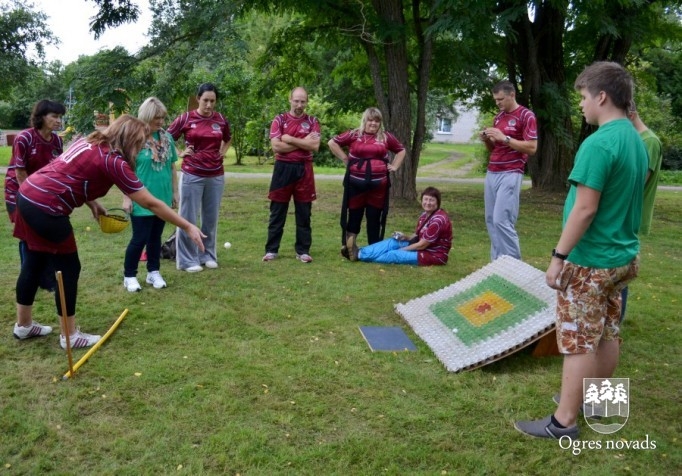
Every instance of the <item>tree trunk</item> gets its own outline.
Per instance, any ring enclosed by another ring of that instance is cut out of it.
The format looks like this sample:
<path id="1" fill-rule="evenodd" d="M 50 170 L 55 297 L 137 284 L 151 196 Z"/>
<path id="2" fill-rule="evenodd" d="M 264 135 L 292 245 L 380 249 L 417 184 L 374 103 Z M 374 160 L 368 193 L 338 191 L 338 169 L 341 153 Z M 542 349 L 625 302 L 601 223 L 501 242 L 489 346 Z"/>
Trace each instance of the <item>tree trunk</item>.
<path id="1" fill-rule="evenodd" d="M 386 129 L 394 134 L 406 147 L 407 151 L 403 166 L 393 177 L 391 192 L 391 196 L 395 198 L 415 198 L 416 191 L 416 171 L 413 161 L 411 147 L 411 111 L 408 69 L 409 65 L 405 32 L 406 24 L 401 0 L 373 0 L 373 4 L 380 19 L 380 23 L 392 26 L 392 30 L 383 37 L 387 87 L 388 95 L 384 121 Z"/>
<path id="2" fill-rule="evenodd" d="M 382 111 L 388 111 L 387 99 L 384 88 L 381 70 L 381 64 L 373 43 L 362 41 L 362 45 L 367 55 L 369 68 L 374 90 L 374 94 L 376 99 L 378 108 Z"/>
<path id="3" fill-rule="evenodd" d="M 535 39 L 537 47 L 537 61 L 535 65 L 537 73 L 537 81 L 531 91 L 532 103 L 540 111 L 544 111 L 544 118 L 538 121 L 538 132 L 539 138 L 536 156 L 531 158 L 529 165 L 533 187 L 546 191 L 562 191 L 566 189 L 567 179 L 573 164 L 574 152 L 571 113 L 570 85 L 566 84 L 563 47 L 563 35 L 565 20 L 565 7 L 548 1 L 540 8 L 534 26 Z"/>
<path id="4" fill-rule="evenodd" d="M 430 36 L 425 35 L 420 14 L 421 1 L 413 0 L 412 7 L 412 15 L 419 54 L 417 69 L 417 99 L 416 120 L 411 148 L 409 152 L 411 170 L 405 172 L 404 180 L 408 181 L 409 187 L 403 187 L 403 194 L 399 195 L 400 198 L 415 199 L 418 194 L 416 187 L 416 177 L 419 163 L 419 159 L 426 135 L 426 108 L 432 64 L 432 40 Z M 432 14 L 427 21 L 427 27 L 433 20 Z M 393 196 L 398 196 L 396 192 Z"/>
<path id="5" fill-rule="evenodd" d="M 538 144 L 538 151 L 535 156 L 529 159 L 528 165 L 533 188 L 544 191 L 565 191 L 568 177 L 573 163 L 573 148 L 567 147 L 561 135 L 556 134 L 552 127 L 544 122 L 538 122 L 539 139 Z M 563 126 L 569 131 L 573 128 L 570 117 L 566 117 Z M 559 127 L 559 123 L 554 126 Z"/>
<path id="6" fill-rule="evenodd" d="M 525 14 L 511 23 L 512 33 L 508 35 L 508 56 L 512 64 L 509 71 L 518 71 L 519 78 L 509 78 L 512 82 L 520 84 L 523 88 L 518 95 L 519 102 L 533 110 L 536 114 L 541 113 L 538 119 L 538 146 L 535 156 L 529 158 L 528 167 L 533 187 L 541 190 L 552 191 L 564 190 L 567 178 L 573 163 L 573 153 L 571 111 L 569 89 L 565 83 L 565 73 L 563 53 L 563 36 L 566 7 L 554 2 L 544 2 L 536 5 L 536 15 L 533 23 Z M 513 7 L 513 2 L 506 4 L 507 8 Z"/>

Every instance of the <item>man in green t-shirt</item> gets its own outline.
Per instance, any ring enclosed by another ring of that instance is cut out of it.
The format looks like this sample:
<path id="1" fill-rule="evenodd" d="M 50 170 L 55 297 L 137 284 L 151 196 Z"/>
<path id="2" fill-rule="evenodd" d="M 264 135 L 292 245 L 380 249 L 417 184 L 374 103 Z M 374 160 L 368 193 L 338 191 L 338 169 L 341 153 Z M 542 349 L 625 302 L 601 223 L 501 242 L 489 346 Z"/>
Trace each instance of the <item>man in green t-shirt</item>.
<path id="1" fill-rule="evenodd" d="M 660 172 L 662 161 L 662 145 L 660 140 L 655 133 L 644 124 L 639 115 L 636 108 L 635 102 L 633 101 L 628 112 L 628 116 L 644 143 L 648 157 L 648 167 L 644 189 L 642 216 L 640 231 L 640 236 L 644 236 L 650 233 L 655 198 Z"/>
<path id="2" fill-rule="evenodd" d="M 660 139 L 642 121 L 637 111 L 635 102 L 633 101 L 630 106 L 628 113 L 628 117 L 644 142 L 648 157 L 648 167 L 644 189 L 642 216 L 639 235 L 644 236 L 650 234 L 654 204 L 662 161 L 662 147 Z M 622 306 L 621 313 L 621 323 L 624 318 L 626 310 L 628 295 L 628 287 L 625 287 L 621 293 Z"/>
<path id="3" fill-rule="evenodd" d="M 574 167 L 569 176 L 570 187 L 564 208 L 563 231 L 555 248 L 546 275 L 546 284 L 557 291 L 557 307 L 556 330 L 559 350 L 564 356 L 561 391 L 558 401 L 559 405 L 555 413 L 541 420 L 515 422 L 515 428 L 530 436 L 559 439 L 565 437 L 575 441 L 578 437 L 577 417 L 583 401 L 583 378 L 610 378 L 614 373 L 619 357 L 620 291 L 638 274 L 639 234 L 647 158 L 643 142 L 627 117 L 628 108 L 632 100 L 633 82 L 631 75 L 619 64 L 611 62 L 596 62 L 586 68 L 574 82 L 581 96 L 580 104 L 586 122 L 600 127 L 582 143 L 576 155 Z"/>

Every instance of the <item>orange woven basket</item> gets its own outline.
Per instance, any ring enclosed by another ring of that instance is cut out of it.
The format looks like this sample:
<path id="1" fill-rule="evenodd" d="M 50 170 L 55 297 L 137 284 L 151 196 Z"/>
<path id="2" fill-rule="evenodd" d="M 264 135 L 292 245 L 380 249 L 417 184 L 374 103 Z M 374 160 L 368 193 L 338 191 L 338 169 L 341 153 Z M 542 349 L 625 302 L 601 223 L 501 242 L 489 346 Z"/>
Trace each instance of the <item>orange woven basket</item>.
<path id="1" fill-rule="evenodd" d="M 107 215 L 99 215 L 99 225 L 103 233 L 117 233 L 122 231 L 129 225 L 129 218 L 128 214 L 125 210 L 118 208 L 112 208 L 107 210 Z M 115 211 L 123 213 L 111 213 Z"/>

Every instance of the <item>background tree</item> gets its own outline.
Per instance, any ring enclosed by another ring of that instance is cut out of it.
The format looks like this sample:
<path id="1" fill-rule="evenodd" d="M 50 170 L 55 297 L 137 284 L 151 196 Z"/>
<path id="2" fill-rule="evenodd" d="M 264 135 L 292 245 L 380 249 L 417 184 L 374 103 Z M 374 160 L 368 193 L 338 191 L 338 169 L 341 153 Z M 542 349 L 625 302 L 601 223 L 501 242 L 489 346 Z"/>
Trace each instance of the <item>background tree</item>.
<path id="1" fill-rule="evenodd" d="M 408 3 L 397 0 L 365 0 L 326 2 L 310 1 L 281 1 L 274 5 L 270 2 L 259 0 L 243 4 L 245 8 L 252 8 L 275 13 L 295 12 L 303 18 L 306 25 L 316 38 L 329 39 L 342 44 L 352 43 L 354 50 L 360 49 L 364 52 L 367 69 L 362 74 L 371 79 L 374 95 L 373 102 L 383 111 L 385 127 L 394 133 L 407 149 L 406 159 L 393 181 L 391 191 L 393 197 L 412 199 L 416 197 L 416 174 L 420 152 L 426 137 L 426 104 L 432 64 L 433 39 L 425 31 L 433 22 L 436 16 L 435 2 L 431 0 L 414 0 Z"/>
<path id="2" fill-rule="evenodd" d="M 45 22 L 46 16 L 42 13 L 34 11 L 32 7 L 22 0 L 0 0 L 0 79 L 0 99 L 6 99 L 13 86 L 24 84 L 32 71 L 32 67 L 36 66 L 36 60 L 43 57 L 45 44 L 53 43 L 54 39 Z"/>
<path id="3" fill-rule="evenodd" d="M 679 16 L 669 14 L 671 9 L 679 14 L 680 1 L 624 0 L 616 2 L 604 1 L 532 0 L 481 0 L 476 8 L 483 18 L 494 18 L 491 27 L 472 37 L 477 42 L 480 37 L 482 51 L 490 51 L 491 37 L 500 39 L 500 50 L 489 58 L 490 79 L 477 85 L 487 87 L 480 90 L 481 97 L 489 96 L 489 87 L 498 79 L 507 78 L 517 85 L 520 103 L 534 110 L 538 118 L 539 139 L 537 153 L 529 162 L 529 170 L 534 187 L 546 190 L 563 190 L 572 165 L 576 145 L 591 131 L 583 121 L 578 141 L 574 139 L 572 119 L 575 113 L 573 82 L 579 71 L 594 60 L 608 60 L 624 63 L 627 67 L 632 58 L 628 55 L 633 44 L 646 45 L 667 38 L 675 38 L 680 32 Z M 433 28 L 438 31 L 449 31 L 461 21 L 462 1 L 442 0 L 444 13 Z"/>
<path id="4" fill-rule="evenodd" d="M 117 47 L 111 50 L 103 50 L 92 56 L 82 56 L 68 67 L 65 75 L 74 92 L 76 103 L 69 109 L 69 121 L 78 131 L 85 132 L 94 130 L 94 116 L 95 112 L 108 115 L 112 113 L 118 115 L 136 110 L 131 99 L 140 95 L 136 93 L 145 87 L 134 73 L 133 68 L 137 61 L 122 47 Z"/>
<path id="5" fill-rule="evenodd" d="M 311 112 L 323 118 L 325 139 L 342 130 L 368 105 L 378 105 L 385 114 L 385 126 L 399 137 L 409 150 L 405 166 L 393 178 L 393 197 L 413 198 L 416 194 L 416 174 L 421 150 L 431 123 L 429 111 L 443 110 L 456 101 L 479 105 L 484 113 L 494 111 L 489 88 L 499 79 L 509 78 L 518 86 L 520 102 L 537 112 L 540 131 L 539 151 L 528 164 L 534 187 L 550 190 L 563 189 L 576 145 L 589 130 L 581 121 L 572 84 L 579 70 L 597 58 L 620 61 L 647 80 L 647 88 L 662 97 L 661 107 L 670 107 L 673 118 L 682 102 L 678 76 L 680 35 L 680 0 L 666 1 L 644 0 L 595 1 L 543 0 L 343 0 L 333 1 L 151 0 L 153 19 L 149 44 L 133 57 L 121 50 L 103 52 L 66 67 L 65 75 L 74 87 L 79 99 L 75 110 L 83 126 L 91 121 L 92 109 L 132 110 L 147 96 L 156 95 L 168 106 L 171 116 L 185 109 L 199 82 L 214 81 L 225 94 L 219 107 L 233 123 L 238 161 L 250 150 L 261 151 L 267 146 L 267 128 L 273 115 L 287 108 L 286 97 L 293 85 L 306 85 L 311 97 Z M 100 8 L 90 27 L 97 36 L 107 27 L 136 19 L 140 12 L 134 0 L 90 0 Z M 674 132 L 663 132 L 664 140 L 680 140 Z M 315 160 L 326 162 L 325 147 Z M 7 110 L 0 104 L 0 116 Z"/>

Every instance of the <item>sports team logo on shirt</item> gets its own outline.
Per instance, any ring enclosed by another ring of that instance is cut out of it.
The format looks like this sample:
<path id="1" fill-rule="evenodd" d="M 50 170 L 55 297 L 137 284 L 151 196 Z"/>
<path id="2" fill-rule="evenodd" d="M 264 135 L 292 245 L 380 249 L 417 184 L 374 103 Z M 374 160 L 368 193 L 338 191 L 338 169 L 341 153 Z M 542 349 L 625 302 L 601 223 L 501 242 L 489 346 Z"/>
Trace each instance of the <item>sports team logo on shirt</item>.
<path id="1" fill-rule="evenodd" d="M 512 118 L 512 119 L 509 120 L 508 124 L 511 128 L 512 127 L 516 126 L 517 121 L 515 121 L 517 120 Z"/>
<path id="2" fill-rule="evenodd" d="M 629 416 L 629 378 L 613 378 L 609 379 L 593 378 L 583 378 L 583 387 L 584 414 L 587 424 L 595 431 L 602 434 L 610 434 L 616 432 L 625 426 Z"/>
<path id="3" fill-rule="evenodd" d="M 301 128 L 305 131 L 307 132 L 309 131 L 311 127 L 310 123 L 306 122 L 302 122 L 301 124 Z"/>
<path id="4" fill-rule="evenodd" d="M 216 123 L 213 123 L 211 126 L 214 132 L 215 131 L 219 131 L 220 129 L 220 125 Z"/>

